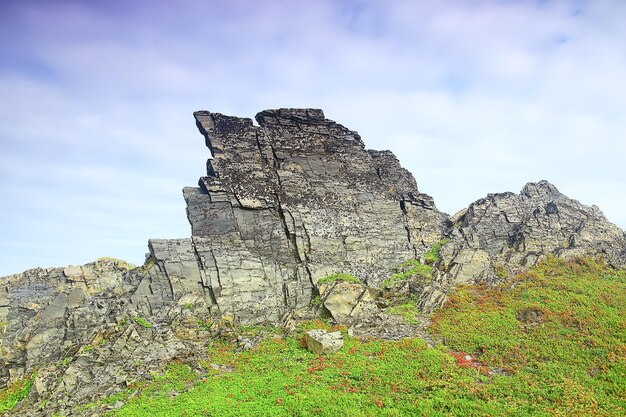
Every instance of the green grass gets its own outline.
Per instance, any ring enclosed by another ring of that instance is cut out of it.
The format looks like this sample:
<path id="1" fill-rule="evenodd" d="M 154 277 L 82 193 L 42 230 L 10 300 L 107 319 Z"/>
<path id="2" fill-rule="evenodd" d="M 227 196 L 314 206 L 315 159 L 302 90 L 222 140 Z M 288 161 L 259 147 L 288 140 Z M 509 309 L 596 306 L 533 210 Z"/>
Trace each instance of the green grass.
<path id="1" fill-rule="evenodd" d="M 206 371 L 198 373 L 183 362 L 171 363 L 164 373 L 90 405 L 94 407 L 126 401 L 122 409 L 110 411 L 109 415 L 126 416 L 507 416 L 515 417 L 538 416 L 622 416 L 626 414 L 626 272 L 609 269 L 600 261 L 589 258 L 569 261 L 548 259 L 533 270 L 510 278 L 508 282 L 497 288 L 463 287 L 453 294 L 444 308 L 434 314 L 430 331 L 433 337 L 445 342 L 430 348 L 422 339 L 406 339 L 401 341 L 361 340 L 347 336 L 344 328 L 333 328 L 321 321 L 303 323 L 294 337 L 273 336 L 270 328 L 240 328 L 244 334 L 264 334 L 268 337 L 252 349 L 241 351 L 234 340 L 208 339 L 208 359 L 200 364 Z M 333 355 L 317 356 L 307 351 L 302 345 L 302 334 L 313 327 L 344 332 L 345 346 Z M 28 394 L 33 379 L 26 379 L 0 392 L 0 412 L 9 410 Z M 410 308 L 398 305 L 398 314 L 411 313 Z M 527 321 L 519 312 L 536 311 Z"/>
<path id="2" fill-rule="evenodd" d="M 440 255 L 440 251 L 442 246 L 450 242 L 450 239 L 443 239 L 433 244 L 430 250 L 424 254 L 424 259 L 427 264 L 432 264 L 440 260 L 441 260 Z"/>
<path id="3" fill-rule="evenodd" d="M 317 356 L 304 349 L 297 338 L 268 339 L 252 350 L 236 354 L 232 345 L 225 342 L 215 342 L 210 349 L 209 363 L 233 366 L 233 372 L 215 370 L 203 381 L 184 364 L 172 364 L 167 371 L 117 412 L 117 416 L 169 416 L 174 415 L 197 416 L 360 416 L 450 415 L 466 416 L 497 413 L 496 404 L 481 399 L 470 390 L 466 384 L 488 380 L 474 370 L 458 366 L 455 359 L 443 349 L 429 347 L 421 339 L 409 339 L 398 342 L 380 341 L 366 342 L 344 336 L 347 343 L 340 351 L 330 356 Z"/>
<path id="4" fill-rule="evenodd" d="M 135 322 L 141 326 L 145 328 L 152 328 L 153 326 L 152 324 L 145 319 L 139 316 L 135 316 L 134 319 Z"/>
<path id="5" fill-rule="evenodd" d="M 418 318 L 420 314 L 417 304 L 413 299 L 408 299 L 404 303 L 394 306 L 389 309 L 388 313 L 401 316 L 407 323 L 414 324 L 418 324 Z"/>
<path id="6" fill-rule="evenodd" d="M 3 390 L 0 390 L 0 414 L 12 409 L 21 401 L 29 395 L 34 379 L 34 374 L 33 376 L 17 381 L 13 383 Z"/>
<path id="7" fill-rule="evenodd" d="M 399 282 L 407 280 L 407 279 L 416 278 L 426 281 L 431 280 L 432 268 L 430 265 L 425 265 L 420 263 L 419 260 L 413 259 L 403 263 L 398 266 L 399 271 L 383 281 L 380 288 L 388 288 Z"/>
<path id="8" fill-rule="evenodd" d="M 533 270 L 513 278 L 514 287 L 510 289 L 511 284 L 490 290 L 473 287 L 462 288 L 450 298 L 445 308 L 436 313 L 431 330 L 436 336 L 443 337 L 447 345 L 454 350 L 472 353 L 487 367 L 503 369 L 512 376 L 495 378 L 487 385 L 478 387 L 482 395 L 505 402 L 511 411 L 508 415 L 567 416 L 581 415 L 626 416 L 626 272 L 610 270 L 601 261 L 588 258 L 568 261 L 548 259 Z M 540 319 L 529 323 L 519 322 L 518 312 L 531 308 L 540 313 Z"/>
<path id="9" fill-rule="evenodd" d="M 330 284 L 328 283 L 338 282 L 361 283 L 361 280 L 355 276 L 350 274 L 342 273 L 335 273 L 337 274 L 332 274 L 322 278 L 317 281 L 317 285 Z"/>

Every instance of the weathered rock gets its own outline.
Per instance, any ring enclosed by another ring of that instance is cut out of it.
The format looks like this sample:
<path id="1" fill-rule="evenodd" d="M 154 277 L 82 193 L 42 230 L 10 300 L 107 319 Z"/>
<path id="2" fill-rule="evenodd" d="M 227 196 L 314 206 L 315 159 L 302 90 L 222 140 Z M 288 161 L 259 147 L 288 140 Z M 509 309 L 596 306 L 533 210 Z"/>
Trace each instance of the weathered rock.
<path id="1" fill-rule="evenodd" d="M 207 176 L 200 179 L 199 188 L 184 188 L 188 217 L 192 227 L 192 238 L 179 243 L 173 251 L 171 241 L 151 241 L 151 251 L 160 268 L 172 281 L 186 278 L 198 297 L 203 297 L 215 312 L 246 322 L 278 322 L 285 313 L 306 317 L 316 292 L 315 283 L 320 278 L 334 272 L 352 273 L 369 285 L 378 286 L 396 265 L 414 257 L 440 238 L 446 216 L 436 209 L 431 198 L 418 192 L 414 179 L 389 151 L 367 151 L 357 133 L 325 118 L 321 110 L 307 109 L 265 110 L 257 115 L 258 127 L 251 120 L 206 112 L 195 112 L 196 122 L 213 156 L 207 163 Z"/>
<path id="2" fill-rule="evenodd" d="M 329 333 L 325 330 L 311 330 L 306 333 L 306 341 L 307 349 L 313 353 L 320 355 L 325 354 L 333 353 L 342 348 L 344 343 L 342 334 L 338 331 Z"/>
<path id="3" fill-rule="evenodd" d="M 566 257 L 588 255 L 599 255 L 615 266 L 626 266 L 626 241 L 624 232 L 606 219 L 598 207 L 584 205 L 560 193 L 555 186 L 544 180 L 537 183 L 528 183 L 519 194 L 510 193 L 492 194 L 475 202 L 451 218 L 448 236 L 453 240 L 441 249 L 441 260 L 434 285 L 422 293 L 421 304 L 423 311 L 431 311 L 442 304 L 449 289 L 461 283 L 485 282 L 490 285 L 503 281 L 508 275 L 535 264 L 547 256 Z"/>
<path id="4" fill-rule="evenodd" d="M 156 291 L 149 297 L 139 289 L 153 284 L 162 276 L 155 265 L 133 269 L 123 262 L 103 258 L 97 262 L 78 267 L 38 269 L 0 279 L 1 311 L 4 331 L 0 332 L 0 386 L 29 375 L 37 368 L 37 372 L 30 398 L 32 405 L 45 401 L 45 412 L 49 413 L 59 410 L 66 410 L 118 391 L 133 381 L 160 370 L 171 360 L 201 355 L 209 333 L 199 327 L 198 321 L 210 313 L 200 305 L 193 311 L 179 307 L 170 298 L 164 302 Z M 12 415 L 45 415 L 44 410 L 36 411 L 32 407 L 14 411 Z M 156 310 L 142 311 L 141 293 L 151 302 L 148 306 L 161 306 Z M 146 317 L 153 327 L 145 328 L 130 317 Z M 84 415 L 100 415 L 104 410 L 92 409 Z M 82 415 L 76 411 L 71 415 Z"/>
<path id="5" fill-rule="evenodd" d="M 349 324 L 366 316 L 371 314 L 375 314 L 378 310 L 371 295 L 370 290 L 362 284 L 337 281 L 327 284 L 320 285 L 320 299 L 323 306 L 337 323 L 344 324 Z"/>

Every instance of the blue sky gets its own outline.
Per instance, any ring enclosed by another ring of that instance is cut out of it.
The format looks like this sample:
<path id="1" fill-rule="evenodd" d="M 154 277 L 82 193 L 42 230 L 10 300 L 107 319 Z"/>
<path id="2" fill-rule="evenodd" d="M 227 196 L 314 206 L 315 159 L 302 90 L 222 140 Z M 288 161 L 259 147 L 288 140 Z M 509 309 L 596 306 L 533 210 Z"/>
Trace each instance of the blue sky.
<path id="1" fill-rule="evenodd" d="M 210 155 L 195 127 L 191 112 L 202 109 L 251 118 L 262 109 L 282 107 L 314 107 L 324 109 L 326 116 L 358 131 L 369 148 L 391 149 L 415 176 L 420 190 L 434 196 L 438 208 L 451 214 L 490 192 L 519 191 L 526 182 L 547 179 L 569 196 L 601 208 L 609 220 L 626 229 L 626 1 L 344 1 L 332 0 L 178 1 L 54 1 L 0 0 L 0 276 L 31 268 L 85 263 L 105 255 L 142 263 L 148 239 L 190 236 L 181 189 L 196 184 Z"/>

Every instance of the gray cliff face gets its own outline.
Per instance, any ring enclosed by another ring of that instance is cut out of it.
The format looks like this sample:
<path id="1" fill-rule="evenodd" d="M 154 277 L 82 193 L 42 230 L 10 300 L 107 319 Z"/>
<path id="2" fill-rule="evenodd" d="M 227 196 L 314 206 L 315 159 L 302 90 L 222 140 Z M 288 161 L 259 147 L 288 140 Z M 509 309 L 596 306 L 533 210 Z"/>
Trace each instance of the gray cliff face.
<path id="1" fill-rule="evenodd" d="M 258 127 L 251 120 L 202 111 L 193 114 L 212 156 L 197 187 L 183 188 L 191 230 L 191 238 L 149 241 L 149 259 L 138 269 L 116 260 L 102 259 L 88 265 L 32 270 L 0 279 L 0 388 L 38 369 L 29 403 L 32 407 L 11 411 L 15 415 L 43 415 L 57 411 L 77 410 L 76 406 L 113 393 L 162 369 L 171 360 L 188 360 L 193 365 L 204 350 L 207 339 L 228 333 L 234 323 L 253 324 L 257 323 L 290 324 L 294 319 L 314 317 L 322 311 L 336 321 L 351 325 L 355 335 L 395 338 L 422 335 L 429 313 L 441 305 L 457 284 L 481 282 L 492 285 L 547 256 L 601 255 L 614 266 L 626 266 L 626 235 L 607 220 L 596 206 L 588 207 L 568 198 L 547 182 L 528 183 L 520 193 L 491 194 L 451 217 L 437 210 L 431 197 L 419 192 L 415 180 L 390 151 L 366 150 L 359 134 L 325 118 L 321 110 L 307 109 L 265 110 L 256 116 Z M 418 274 L 381 291 L 381 283 L 395 272 L 405 273 L 411 266 L 398 266 L 411 258 L 426 261 L 425 253 L 436 243 L 443 244 L 431 276 Z M 418 324 L 405 322 L 400 316 L 389 314 L 391 306 L 417 298 L 423 316 Z M 363 282 L 318 284 L 319 279 L 333 273 L 351 273 Z M 84 410 L 83 415 L 101 415 L 106 408 Z"/>
<path id="2" fill-rule="evenodd" d="M 285 313 L 305 317 L 310 309 L 310 301 L 318 293 L 315 284 L 318 279 L 336 272 L 353 273 L 370 286 L 378 286 L 392 271 L 395 266 L 422 253 L 441 237 L 446 217 L 436 209 L 431 197 L 419 193 L 414 179 L 389 151 L 368 151 L 357 133 L 325 118 L 321 110 L 303 109 L 264 110 L 257 115 L 258 127 L 250 120 L 206 112 L 195 112 L 196 122 L 213 156 L 207 163 L 207 176 L 200 178 L 199 188 L 185 188 L 184 193 L 192 234 L 191 240 L 171 241 L 151 241 L 151 250 L 161 270 L 171 277 L 187 281 L 187 294 L 200 282 L 202 289 L 197 294 L 211 306 L 212 311 L 245 322 L 278 321 Z"/>

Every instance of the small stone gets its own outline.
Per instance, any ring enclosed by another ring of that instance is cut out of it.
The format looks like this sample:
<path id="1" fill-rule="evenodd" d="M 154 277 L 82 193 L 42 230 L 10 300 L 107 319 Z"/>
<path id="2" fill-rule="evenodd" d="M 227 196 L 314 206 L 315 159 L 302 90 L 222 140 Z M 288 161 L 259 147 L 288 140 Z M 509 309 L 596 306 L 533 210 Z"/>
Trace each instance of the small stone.
<path id="1" fill-rule="evenodd" d="M 342 335 L 340 331 L 329 333 L 325 330 L 311 330 L 306 333 L 306 341 L 307 349 L 313 353 L 320 355 L 321 354 L 327 354 L 335 352 L 342 348 L 344 343 Z"/>

